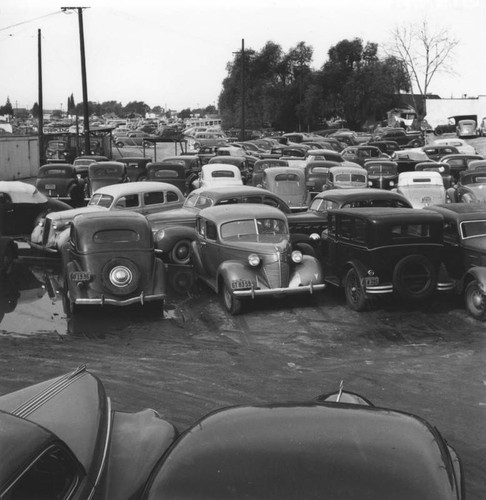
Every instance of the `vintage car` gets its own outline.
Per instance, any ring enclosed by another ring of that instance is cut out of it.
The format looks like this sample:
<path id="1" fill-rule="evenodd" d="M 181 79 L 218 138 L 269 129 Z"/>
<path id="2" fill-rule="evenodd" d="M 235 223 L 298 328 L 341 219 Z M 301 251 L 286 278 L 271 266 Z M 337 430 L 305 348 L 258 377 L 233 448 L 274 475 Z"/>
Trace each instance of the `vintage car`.
<path id="1" fill-rule="evenodd" d="M 243 148 L 230 145 L 228 146 L 221 146 L 216 149 L 216 156 L 222 156 L 226 157 L 231 156 L 238 157 L 242 157 L 246 158 L 249 170 L 252 170 L 254 163 L 260 158 L 247 153 Z"/>
<path id="2" fill-rule="evenodd" d="M 396 187 L 398 180 L 398 167 L 395 161 L 383 159 L 384 160 L 370 160 L 365 162 L 364 167 L 367 171 L 368 179 L 368 186 L 372 188 L 386 189 L 388 190 Z"/>
<path id="3" fill-rule="evenodd" d="M 457 183 L 459 176 L 460 172 L 468 169 L 468 166 L 472 161 L 485 159 L 479 155 L 472 155 L 460 153 L 458 154 L 442 156 L 441 163 L 447 163 L 450 167 L 451 174 L 455 182 Z"/>
<path id="4" fill-rule="evenodd" d="M 66 202 L 72 206 L 81 206 L 84 204 L 85 192 L 85 181 L 81 176 L 77 174 L 76 167 L 70 164 L 46 164 L 39 168 L 35 185 L 40 192 L 51 198 L 56 198 Z"/>
<path id="5" fill-rule="evenodd" d="M 404 129 L 396 127 L 383 127 L 375 131 L 370 141 L 377 141 L 390 140 L 398 143 L 402 149 L 419 148 L 425 144 L 424 137 L 420 131 L 405 131 Z"/>
<path id="6" fill-rule="evenodd" d="M 198 177 L 201 170 L 202 163 L 198 155 L 192 154 L 181 154 L 181 155 L 165 157 L 160 161 L 163 163 L 167 162 L 172 163 L 178 163 L 183 165 L 185 169 L 186 175 L 187 180 L 189 185 Z"/>
<path id="7" fill-rule="evenodd" d="M 443 246 L 443 224 L 441 216 L 424 210 L 416 210 L 397 208 L 390 210 L 374 207 L 370 208 L 348 208 L 328 210 L 328 229 L 321 234 L 320 253 L 325 282 L 344 288 L 347 306 L 356 311 L 363 311 L 370 308 L 372 298 L 395 292 L 401 299 L 420 301 L 430 297 L 437 289 L 442 290 L 438 278 L 438 274 Z"/>
<path id="8" fill-rule="evenodd" d="M 181 191 L 174 185 L 166 183 L 144 181 L 146 182 L 132 182 L 107 186 L 98 190 L 91 198 L 87 206 L 61 212 L 51 213 L 39 219 L 38 223 L 32 231 L 29 242 L 31 247 L 39 251 L 55 254 L 65 242 L 69 234 L 69 227 L 74 217 L 79 214 L 106 211 L 130 210 L 145 215 L 166 211 L 182 207 L 185 198 Z"/>
<path id="9" fill-rule="evenodd" d="M 247 157 L 231 156 L 223 156 L 217 155 L 210 159 L 208 163 L 210 165 L 216 164 L 233 165 L 239 168 L 241 175 L 242 182 L 245 184 L 250 180 L 251 176 L 251 171 Z"/>
<path id="10" fill-rule="evenodd" d="M 192 184 L 195 189 L 220 186 L 226 186 L 243 185 L 243 183 L 240 169 L 236 166 L 228 163 L 222 163 L 210 164 L 208 163 L 203 165 L 198 179 L 194 180 Z"/>
<path id="11" fill-rule="evenodd" d="M 316 160 L 307 164 L 305 169 L 306 185 L 309 196 L 309 201 L 313 199 L 318 193 L 322 192 L 329 176 L 329 169 L 339 164 L 335 162 L 322 160 L 320 161 Z"/>
<path id="12" fill-rule="evenodd" d="M 179 430 L 153 410 L 147 409 L 133 413 L 114 411 L 102 381 L 83 366 L 71 373 L 0 396 L 0 448 L 9 459 L 2 461 L 0 476 L 0 497 L 7 499 L 78 499 L 157 500 L 161 498 L 277 498 L 287 500 L 302 496 L 330 500 L 340 490 L 342 500 L 360 498 L 365 490 L 375 497 L 397 498 L 404 489 L 409 498 L 452 500 L 464 500 L 464 482 L 460 457 L 435 426 L 422 418 L 406 412 L 375 406 L 364 396 L 342 389 L 305 401 L 261 403 L 221 408 L 198 419 L 187 428 Z M 196 456 L 198 467 L 192 466 Z"/>
<path id="13" fill-rule="evenodd" d="M 431 161 L 425 152 L 420 148 L 415 148 L 413 149 L 406 149 L 398 151 L 392 154 L 391 159 L 397 163 L 399 173 L 415 170 L 415 165 L 422 162 Z"/>
<path id="14" fill-rule="evenodd" d="M 86 185 L 86 190 L 85 194 L 87 198 L 90 198 L 92 194 L 100 188 L 110 185 L 130 182 L 127 173 L 127 168 L 125 164 L 117 161 L 105 161 L 103 162 L 97 162 L 93 163 L 88 166 L 88 173 Z"/>
<path id="15" fill-rule="evenodd" d="M 441 161 L 441 158 L 445 156 L 454 154 L 458 154 L 459 152 L 457 148 L 453 146 L 440 144 L 433 144 L 427 145 L 421 148 L 431 161 Z"/>
<path id="16" fill-rule="evenodd" d="M 216 156 L 216 152 L 219 146 L 220 147 L 222 146 L 220 145 L 203 145 L 198 149 L 197 156 L 201 162 L 201 166 L 209 162 L 209 161 L 212 157 Z"/>
<path id="17" fill-rule="evenodd" d="M 415 171 L 437 172 L 441 175 L 444 187 L 447 191 L 453 184 L 454 179 L 453 178 L 450 171 L 450 167 L 447 163 L 430 161 L 431 162 L 424 162 L 418 163 L 415 167 Z"/>
<path id="18" fill-rule="evenodd" d="M 109 161 L 108 157 L 100 155 L 81 155 L 74 158 L 73 164 L 76 168 L 77 173 L 81 175 L 84 179 L 87 175 L 88 170 L 87 168 L 91 163 L 98 162 Z"/>
<path id="19" fill-rule="evenodd" d="M 486 207 L 478 204 L 451 203 L 427 207 L 427 209 L 438 213 L 443 217 L 444 231 L 444 246 L 441 282 L 450 284 L 449 289 L 453 289 L 464 297 L 466 309 L 471 316 L 482 321 L 486 321 Z"/>
<path id="20" fill-rule="evenodd" d="M 60 200 L 50 198 L 41 193 L 35 186 L 21 181 L 0 181 L 0 236 L 22 239 L 29 236 L 39 220 L 45 217 L 47 213 L 68 210 L 72 208 L 70 205 Z"/>
<path id="21" fill-rule="evenodd" d="M 305 158 L 307 163 L 314 161 L 321 161 L 325 160 L 328 161 L 332 161 L 338 164 L 345 161 L 341 154 L 333 150 L 325 149 L 310 149 L 306 154 Z"/>
<path id="22" fill-rule="evenodd" d="M 192 191 L 187 197 L 182 208 L 146 215 L 154 233 L 157 248 L 163 251 L 164 260 L 174 264 L 189 264 L 191 259 L 190 249 L 193 238 L 197 215 L 202 209 L 218 205 L 230 205 L 240 203 L 253 203 L 266 205 L 279 208 L 283 213 L 290 214 L 290 208 L 282 198 L 262 188 L 241 185 L 203 188 Z"/>
<path id="23" fill-rule="evenodd" d="M 130 182 L 131 181 L 143 181 L 147 179 L 147 164 L 153 160 L 149 157 L 121 157 L 115 161 L 122 163 L 126 165 L 126 174 Z"/>
<path id="24" fill-rule="evenodd" d="M 459 153 L 466 154 L 478 154 L 474 146 L 472 146 L 465 141 L 465 140 L 454 137 L 446 138 L 438 139 L 434 140 L 432 144 L 435 145 L 444 145 L 456 147 Z"/>
<path id="25" fill-rule="evenodd" d="M 141 146 L 150 147 L 153 143 L 148 141 L 148 139 L 153 139 L 154 135 L 141 131 L 134 131 L 129 133 L 125 136 L 118 136 L 114 139 L 115 145 L 119 148 L 126 146 Z"/>
<path id="26" fill-rule="evenodd" d="M 252 171 L 251 178 L 247 184 L 253 186 L 262 187 L 263 179 L 263 171 L 268 168 L 277 166 L 281 167 L 288 166 L 288 161 L 283 159 L 273 158 L 269 158 L 265 159 L 261 159 L 255 162 L 254 166 Z"/>
<path id="27" fill-rule="evenodd" d="M 372 141 L 368 142 L 368 145 L 377 147 L 384 153 L 389 155 L 390 156 L 396 151 L 400 151 L 400 147 L 399 144 L 395 141 L 387 140 L 384 140 L 380 141 Z"/>
<path id="28" fill-rule="evenodd" d="M 340 189 L 363 188 L 367 187 L 368 183 L 366 170 L 358 165 L 350 162 L 347 162 L 341 166 L 331 167 L 329 173 L 324 190 Z"/>
<path id="29" fill-rule="evenodd" d="M 69 236 L 66 243 L 61 248 L 62 261 L 64 273 L 64 290 L 68 310 L 74 312 L 77 305 L 110 305 L 123 306 L 133 304 L 155 303 L 162 310 L 166 291 L 165 267 L 163 262 L 156 254 L 152 232 L 149 223 L 142 214 L 126 211 L 88 213 L 76 215 L 70 225 Z"/>
<path id="30" fill-rule="evenodd" d="M 447 191 L 447 195 L 451 202 L 476 203 L 486 203 L 486 171 L 468 170 L 464 171 L 460 172 L 458 182 Z"/>
<path id="31" fill-rule="evenodd" d="M 413 172 L 403 172 L 399 174 L 396 191 L 406 197 L 410 202 L 414 208 L 422 208 L 429 205 L 447 203 L 446 191 L 441 174 L 435 171 L 415 171 Z"/>
<path id="32" fill-rule="evenodd" d="M 468 167 L 468 171 L 485 171 L 486 169 L 486 160 L 484 159 L 479 160 L 478 158 L 478 160 L 474 160 L 469 162 Z"/>
<path id="33" fill-rule="evenodd" d="M 364 166 L 364 162 L 375 159 L 390 159 L 389 155 L 381 151 L 378 147 L 366 145 L 357 145 L 355 146 L 349 146 L 344 149 L 341 153 L 342 159 L 349 161 L 359 164 L 360 166 Z"/>
<path id="34" fill-rule="evenodd" d="M 159 162 L 150 162 L 146 168 L 146 181 L 155 181 L 168 183 L 178 187 L 181 192 L 186 196 L 193 188 L 186 177 L 186 171 L 185 166 L 179 163 Z"/>
<path id="35" fill-rule="evenodd" d="M 257 204 L 237 204 L 229 206 L 215 206 L 200 211 L 197 217 L 195 239 L 192 245 L 193 254 L 192 258 L 196 276 L 217 293 L 221 293 L 225 307 L 231 315 L 241 312 L 244 300 L 261 296 L 280 296 L 301 293 L 311 294 L 324 289 L 321 272 L 321 267 L 317 259 L 292 248 L 286 215 L 276 208 Z"/>
<path id="36" fill-rule="evenodd" d="M 306 175 L 304 169 L 293 167 L 271 167 L 263 171 L 263 176 L 262 187 L 276 194 L 282 198 L 293 211 L 297 211 L 306 210 L 308 205 L 309 197 L 306 184 Z"/>
<path id="37" fill-rule="evenodd" d="M 475 120 L 465 119 L 463 120 L 459 120 L 456 127 L 456 133 L 458 138 L 469 137 L 477 137 L 477 124 Z"/>

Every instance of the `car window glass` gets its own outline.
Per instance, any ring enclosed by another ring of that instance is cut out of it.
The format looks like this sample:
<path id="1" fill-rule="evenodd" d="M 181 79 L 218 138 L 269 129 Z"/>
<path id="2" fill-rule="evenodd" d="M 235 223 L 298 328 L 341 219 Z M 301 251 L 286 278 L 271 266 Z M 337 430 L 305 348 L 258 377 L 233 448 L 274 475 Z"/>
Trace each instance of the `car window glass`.
<path id="1" fill-rule="evenodd" d="M 266 196 L 263 199 L 263 203 L 266 205 L 272 206 L 274 207 L 281 208 L 279 202 L 273 198 Z"/>
<path id="2" fill-rule="evenodd" d="M 209 207 L 212 205 L 212 201 L 211 199 L 204 196 L 200 196 L 194 206 L 199 209 L 203 209 L 204 208 Z"/>
<path id="3" fill-rule="evenodd" d="M 206 233 L 207 239 L 214 240 L 218 239 L 217 238 L 217 232 L 216 225 L 212 222 L 211 221 L 207 221 L 206 226 Z"/>
<path id="4" fill-rule="evenodd" d="M 461 229 L 463 238 L 467 238 L 477 236 L 482 236 L 486 235 L 486 220 L 477 220 L 473 221 L 465 221 L 461 223 Z"/>
<path id="5" fill-rule="evenodd" d="M 91 205 L 96 205 L 108 208 L 110 207 L 113 201 L 113 197 L 108 195 L 98 194 L 94 194 L 90 200 L 88 204 Z"/>
<path id="6" fill-rule="evenodd" d="M 120 197 L 116 204 L 115 208 L 134 208 L 139 206 L 139 198 L 137 194 L 133 194 L 135 195 L 129 195 L 122 197 Z"/>
<path id="7" fill-rule="evenodd" d="M 430 237 L 431 233 L 431 227 L 427 224 L 401 224 L 391 226 L 391 235 L 392 239 L 403 238 L 425 238 Z"/>
<path id="8" fill-rule="evenodd" d="M 61 500 L 67 498 L 78 480 L 78 476 L 75 463 L 69 455 L 63 450 L 57 447 L 52 447 L 41 455 L 27 470 L 7 493 L 6 496 L 2 496 L 5 500 L 32 499 L 46 500 L 57 499 Z"/>
<path id="9" fill-rule="evenodd" d="M 167 202 L 175 202 L 179 201 L 179 197 L 177 193 L 173 191 L 167 191 L 166 196 Z"/>
<path id="10" fill-rule="evenodd" d="M 184 203 L 184 206 L 187 207 L 194 207 L 196 204 L 198 197 L 198 195 L 196 194 L 190 194 L 186 199 Z"/>
<path id="11" fill-rule="evenodd" d="M 160 204 L 164 203 L 165 196 L 163 191 L 159 191 L 161 192 L 152 192 L 144 193 L 143 195 L 144 205 L 148 206 L 149 205 Z"/>
<path id="12" fill-rule="evenodd" d="M 222 199 L 218 201 L 217 201 L 216 205 L 222 205 L 235 204 L 240 202 L 240 200 L 236 197 L 232 197 L 230 198 Z"/>
<path id="13" fill-rule="evenodd" d="M 93 236 L 93 241 L 96 243 L 122 243 L 138 241 L 140 239 L 139 235 L 136 231 L 125 229 L 127 230 L 118 230 L 110 229 L 96 232 Z"/>
<path id="14" fill-rule="evenodd" d="M 0 204 L 4 204 L 11 203 L 11 199 L 8 193 L 0 193 Z"/>

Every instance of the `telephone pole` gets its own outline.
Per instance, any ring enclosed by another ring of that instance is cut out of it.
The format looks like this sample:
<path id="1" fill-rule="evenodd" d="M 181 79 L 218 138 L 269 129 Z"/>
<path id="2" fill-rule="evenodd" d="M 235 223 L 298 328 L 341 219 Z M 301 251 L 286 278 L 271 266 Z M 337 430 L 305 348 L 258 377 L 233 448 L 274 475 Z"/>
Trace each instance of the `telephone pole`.
<path id="1" fill-rule="evenodd" d="M 85 146 L 84 148 L 86 156 L 91 154 L 89 119 L 88 100 L 85 53 L 83 20 L 83 10 L 89 7 L 61 7 L 61 11 L 65 12 L 69 10 L 76 10 L 78 14 L 79 32 L 80 42 L 81 64 L 82 83 L 83 99 L 84 124 Z"/>
<path id="2" fill-rule="evenodd" d="M 245 54 L 244 39 L 242 39 L 242 46 L 241 51 L 233 53 L 235 54 L 241 54 L 240 58 L 241 62 L 241 110 L 240 135 L 239 139 L 244 142 L 245 138 L 245 127 L 246 129 L 245 122 Z"/>

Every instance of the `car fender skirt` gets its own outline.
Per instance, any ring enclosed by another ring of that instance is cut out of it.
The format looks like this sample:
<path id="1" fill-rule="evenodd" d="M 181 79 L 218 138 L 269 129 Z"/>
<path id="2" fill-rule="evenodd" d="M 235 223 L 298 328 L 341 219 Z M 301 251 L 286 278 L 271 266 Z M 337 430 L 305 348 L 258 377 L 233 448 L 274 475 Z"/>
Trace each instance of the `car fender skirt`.
<path id="1" fill-rule="evenodd" d="M 465 273 L 464 277 L 461 281 L 462 289 L 464 289 L 468 283 L 472 280 L 477 281 L 480 289 L 486 296 L 486 267 L 476 266 L 471 268 Z"/>
<path id="2" fill-rule="evenodd" d="M 106 479 L 102 485 L 103 493 L 99 498 L 139 498 L 151 471 L 160 458 L 177 437 L 178 431 L 172 424 L 160 418 L 159 414 L 153 410 L 147 409 L 137 413 L 124 413 L 118 412 L 114 413 L 110 448 L 105 476 Z"/>

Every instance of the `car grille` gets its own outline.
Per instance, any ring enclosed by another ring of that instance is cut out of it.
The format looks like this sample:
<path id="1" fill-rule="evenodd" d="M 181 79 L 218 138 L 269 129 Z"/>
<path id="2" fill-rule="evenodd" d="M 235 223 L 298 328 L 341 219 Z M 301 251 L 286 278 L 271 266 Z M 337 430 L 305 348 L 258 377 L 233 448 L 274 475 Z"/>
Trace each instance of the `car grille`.
<path id="1" fill-rule="evenodd" d="M 289 252 L 285 252 L 281 253 L 280 252 L 276 254 L 277 256 L 277 261 L 265 265 L 264 270 L 265 275 L 271 288 L 287 287 L 289 282 L 289 276 L 290 272 L 289 265 Z"/>
<path id="2" fill-rule="evenodd" d="M 44 223 L 42 239 L 42 243 L 43 245 L 47 245 L 49 238 L 49 237 L 51 222 L 50 218 L 46 217 L 45 216 Z"/>

